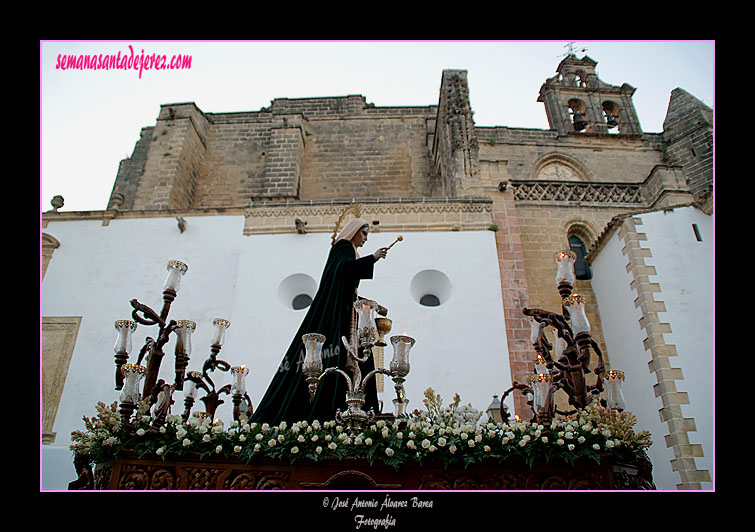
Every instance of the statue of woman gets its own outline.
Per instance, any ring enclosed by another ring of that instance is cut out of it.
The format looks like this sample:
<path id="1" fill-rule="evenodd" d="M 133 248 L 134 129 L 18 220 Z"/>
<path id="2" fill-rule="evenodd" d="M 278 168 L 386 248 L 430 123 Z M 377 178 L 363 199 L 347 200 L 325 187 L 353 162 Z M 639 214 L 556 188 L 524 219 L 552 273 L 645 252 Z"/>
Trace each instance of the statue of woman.
<path id="1" fill-rule="evenodd" d="M 252 417 L 251 422 L 277 424 L 282 421 L 291 422 L 316 420 L 323 421 L 334 419 L 337 410 L 346 411 L 345 399 L 346 385 L 342 378 L 335 375 L 324 378 L 320 383 L 314 400 L 310 401 L 308 389 L 302 370 L 305 352 L 301 336 L 307 333 L 318 333 L 327 337 L 323 349 L 323 368 L 334 366 L 346 370 L 347 352 L 341 341 L 342 336 L 350 337 L 353 304 L 357 297 L 357 290 L 360 279 L 373 279 L 374 263 L 387 256 L 387 248 L 381 248 L 374 253 L 360 258 L 357 250 L 368 240 L 369 224 L 361 218 L 354 218 L 345 225 L 334 241 L 322 274 L 318 290 L 296 334 L 268 388 Z M 371 407 L 379 414 L 375 379 L 370 379 L 367 384 L 364 410 L 369 411 Z M 374 362 L 371 356 L 366 363 L 360 365 L 363 376 L 374 368 Z"/>

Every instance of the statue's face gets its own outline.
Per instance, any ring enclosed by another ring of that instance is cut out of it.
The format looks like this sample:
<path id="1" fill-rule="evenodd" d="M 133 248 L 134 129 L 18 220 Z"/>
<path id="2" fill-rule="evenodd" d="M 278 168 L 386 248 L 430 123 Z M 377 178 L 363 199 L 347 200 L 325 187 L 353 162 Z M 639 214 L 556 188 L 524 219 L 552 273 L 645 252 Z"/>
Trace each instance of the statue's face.
<path id="1" fill-rule="evenodd" d="M 366 241 L 368 237 L 369 227 L 364 227 L 359 230 L 351 240 L 355 247 L 359 247 L 363 246 Z"/>

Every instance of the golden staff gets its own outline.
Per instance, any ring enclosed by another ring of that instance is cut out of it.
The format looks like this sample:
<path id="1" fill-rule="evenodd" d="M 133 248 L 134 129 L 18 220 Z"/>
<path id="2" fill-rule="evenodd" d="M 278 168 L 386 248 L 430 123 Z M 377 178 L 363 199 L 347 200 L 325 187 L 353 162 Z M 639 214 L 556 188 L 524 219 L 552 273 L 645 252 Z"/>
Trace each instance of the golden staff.
<path id="1" fill-rule="evenodd" d="M 388 250 L 396 243 L 403 240 L 403 238 L 402 236 L 398 236 L 396 240 L 390 245 L 385 249 Z"/>

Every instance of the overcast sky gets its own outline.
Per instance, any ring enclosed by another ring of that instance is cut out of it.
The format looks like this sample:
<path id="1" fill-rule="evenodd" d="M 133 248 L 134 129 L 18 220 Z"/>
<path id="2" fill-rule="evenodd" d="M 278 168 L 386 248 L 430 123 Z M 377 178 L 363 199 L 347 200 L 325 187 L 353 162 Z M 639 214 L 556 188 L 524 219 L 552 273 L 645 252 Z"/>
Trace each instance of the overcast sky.
<path id="1" fill-rule="evenodd" d="M 194 102 L 202 111 L 211 113 L 257 111 L 270 105 L 272 99 L 360 94 L 377 107 L 437 105 L 442 69 L 467 69 L 471 103 L 476 125 L 549 129 L 544 106 L 536 101 L 541 84 L 555 73 L 569 41 L 401 42 L 293 42 L 99 41 L 95 42 L 47 41 L 40 42 L 40 209 L 49 211 L 51 198 L 58 193 L 65 198 L 64 210 L 105 210 L 121 160 L 131 155 L 142 128 L 154 125 L 162 103 Z M 671 91 L 679 86 L 714 108 L 714 43 L 710 41 L 576 41 L 573 46 L 578 56 L 587 55 L 599 63 L 596 70 L 601 80 L 614 85 L 630 84 L 636 88 L 634 102 L 643 132 L 661 132 Z M 191 56 L 191 68 L 180 70 L 142 70 L 98 70 L 56 69 L 59 55 L 131 54 L 130 45 L 134 55 L 186 55 Z"/>

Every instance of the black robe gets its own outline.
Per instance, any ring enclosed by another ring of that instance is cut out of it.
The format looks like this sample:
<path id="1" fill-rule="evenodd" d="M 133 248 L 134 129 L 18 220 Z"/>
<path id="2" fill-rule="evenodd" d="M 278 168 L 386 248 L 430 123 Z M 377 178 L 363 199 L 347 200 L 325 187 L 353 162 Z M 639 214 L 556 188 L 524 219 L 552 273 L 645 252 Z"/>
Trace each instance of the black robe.
<path id="1" fill-rule="evenodd" d="M 360 279 L 372 279 L 375 257 L 371 254 L 357 260 L 354 246 L 348 240 L 339 240 L 332 247 L 322 274 L 318 290 L 273 379 L 252 417 L 251 422 L 277 424 L 283 421 L 290 423 L 300 421 L 325 421 L 334 419 L 336 410 L 346 411 L 345 396 L 347 388 L 344 378 L 339 374 L 330 374 L 320 381 L 314 400 L 310 402 L 308 387 L 302 369 L 305 353 L 302 335 L 309 333 L 319 333 L 327 337 L 323 347 L 323 369 L 335 365 L 344 371 L 348 353 L 341 339 L 342 335 L 349 338 L 353 305 Z M 371 378 L 366 387 L 365 412 L 372 408 L 379 414 L 375 379 Z M 363 377 L 375 367 L 371 356 L 366 363 L 360 365 Z"/>

